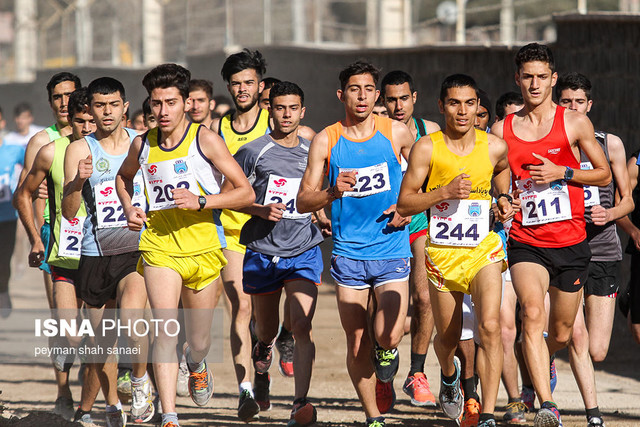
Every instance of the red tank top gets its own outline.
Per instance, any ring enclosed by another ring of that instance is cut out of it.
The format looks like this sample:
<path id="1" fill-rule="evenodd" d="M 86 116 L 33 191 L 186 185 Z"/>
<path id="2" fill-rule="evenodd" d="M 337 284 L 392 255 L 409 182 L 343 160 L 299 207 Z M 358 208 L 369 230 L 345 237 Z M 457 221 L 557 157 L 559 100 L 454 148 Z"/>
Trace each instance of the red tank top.
<path id="1" fill-rule="evenodd" d="M 526 141 L 519 138 L 514 134 L 512 124 L 514 114 L 507 116 L 504 125 L 504 139 L 507 143 L 509 148 L 508 159 L 511 170 L 513 188 L 516 188 L 516 180 L 526 179 L 530 177 L 529 171 L 522 169 L 524 165 L 542 163 L 531 154 L 535 153 L 548 159 L 558 165 L 568 166 L 575 169 L 580 167 L 580 163 L 576 158 L 566 135 L 564 120 L 565 107 L 557 106 L 551 131 L 542 139 L 535 141 Z M 509 235 L 517 241 L 537 247 L 557 248 L 570 246 L 581 242 L 586 239 L 584 212 L 584 195 L 582 185 L 569 182 L 568 189 L 571 206 L 571 219 L 543 224 L 522 226 L 522 212 L 517 212 Z"/>

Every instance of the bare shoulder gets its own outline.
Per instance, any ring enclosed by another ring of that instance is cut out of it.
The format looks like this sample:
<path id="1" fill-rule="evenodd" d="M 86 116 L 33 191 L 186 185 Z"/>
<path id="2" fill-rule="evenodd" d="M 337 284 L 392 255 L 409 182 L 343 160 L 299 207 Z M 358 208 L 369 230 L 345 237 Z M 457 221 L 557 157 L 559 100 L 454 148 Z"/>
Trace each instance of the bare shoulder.
<path id="1" fill-rule="evenodd" d="M 67 156 L 71 154 L 72 155 L 88 155 L 90 152 L 89 146 L 85 138 L 81 138 L 70 143 L 66 150 Z"/>
<path id="2" fill-rule="evenodd" d="M 300 125 L 298 128 L 298 135 L 310 141 L 315 137 L 316 133 L 313 129 L 309 127 L 304 125 Z"/>
<path id="3" fill-rule="evenodd" d="M 503 138 L 504 132 L 504 124 L 505 120 L 504 119 L 494 123 L 491 127 L 491 131 L 490 135 L 495 136 L 501 139 Z"/>
<path id="4" fill-rule="evenodd" d="M 36 156 L 36 162 L 42 162 L 51 163 L 53 160 L 55 152 L 55 141 L 48 143 L 41 147 Z"/>
<path id="5" fill-rule="evenodd" d="M 50 142 L 49 136 L 44 129 L 39 131 L 34 135 L 31 138 L 28 142 L 27 146 L 27 150 L 33 150 L 37 152 L 44 146 Z"/>
<path id="6" fill-rule="evenodd" d="M 489 150 L 501 156 L 506 154 L 508 151 L 508 146 L 505 140 L 493 134 L 488 134 L 488 142 Z"/>
<path id="7" fill-rule="evenodd" d="M 425 125 L 425 129 L 428 135 L 429 134 L 442 130 L 441 129 L 438 123 L 428 120 L 424 119 Z"/>
<path id="8" fill-rule="evenodd" d="M 394 142 L 398 140 L 403 142 L 408 139 L 409 143 L 413 143 L 413 137 L 409 129 L 403 122 L 396 120 L 392 120 L 392 133 L 394 138 Z"/>
<path id="9" fill-rule="evenodd" d="M 573 130 L 581 129 L 586 126 L 593 128 L 592 122 L 587 115 L 572 110 L 566 109 L 564 115 L 565 123 L 565 127 L 570 128 Z"/>
<path id="10" fill-rule="evenodd" d="M 214 118 L 211 123 L 210 128 L 214 133 L 217 133 L 219 129 L 220 125 L 220 118 Z"/>

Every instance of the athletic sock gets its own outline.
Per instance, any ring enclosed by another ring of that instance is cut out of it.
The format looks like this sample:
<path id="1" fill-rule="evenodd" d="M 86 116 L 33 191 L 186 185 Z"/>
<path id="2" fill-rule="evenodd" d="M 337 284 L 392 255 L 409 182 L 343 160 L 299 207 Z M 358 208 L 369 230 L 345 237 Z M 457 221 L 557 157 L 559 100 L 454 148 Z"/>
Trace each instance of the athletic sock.
<path id="1" fill-rule="evenodd" d="M 190 371 L 199 373 L 203 371 L 204 369 L 204 358 L 202 361 L 198 362 L 193 361 L 189 348 L 187 348 L 186 355 L 186 360 Z"/>
<path id="2" fill-rule="evenodd" d="M 162 424 L 164 424 L 168 422 L 171 422 L 178 423 L 178 417 L 176 412 L 172 412 L 168 413 L 163 413 L 162 416 Z"/>
<path id="3" fill-rule="evenodd" d="M 411 358 L 409 376 L 413 376 L 416 372 L 424 372 L 424 367 L 426 359 L 426 354 L 422 354 L 411 352 Z"/>
<path id="4" fill-rule="evenodd" d="M 131 381 L 132 383 L 141 384 L 145 382 L 149 379 L 148 373 L 146 371 L 145 373 L 142 377 L 138 378 L 132 375 L 131 377 Z"/>
<path id="5" fill-rule="evenodd" d="M 476 391 L 475 377 L 469 377 L 471 378 L 462 379 L 461 382 L 465 401 L 469 400 L 469 399 L 473 398 L 477 401 L 479 401 L 479 397 Z"/>
<path id="6" fill-rule="evenodd" d="M 287 339 L 291 337 L 292 335 L 291 331 L 287 330 L 282 323 L 279 334 L 277 338 L 280 340 Z"/>
<path id="7" fill-rule="evenodd" d="M 455 375 L 450 376 L 446 376 L 441 372 L 441 378 L 443 382 L 447 385 L 453 385 L 457 377 L 457 372 L 453 374 Z"/>
<path id="8" fill-rule="evenodd" d="M 495 417 L 493 413 L 481 413 L 479 416 L 479 423 L 482 422 L 490 420 L 495 419 Z"/>
<path id="9" fill-rule="evenodd" d="M 602 416 L 598 406 L 594 408 L 588 409 L 586 409 L 586 414 L 587 420 L 592 419 L 590 418 L 596 417 L 601 418 Z"/>
<path id="10" fill-rule="evenodd" d="M 518 402 L 522 402 L 522 399 L 519 397 L 509 397 L 508 399 L 508 403 Z"/>
<path id="11" fill-rule="evenodd" d="M 253 393 L 252 383 L 249 381 L 244 382 L 240 383 L 239 387 L 239 391 L 241 394 L 244 390 L 248 390 L 253 398 L 254 394 Z"/>

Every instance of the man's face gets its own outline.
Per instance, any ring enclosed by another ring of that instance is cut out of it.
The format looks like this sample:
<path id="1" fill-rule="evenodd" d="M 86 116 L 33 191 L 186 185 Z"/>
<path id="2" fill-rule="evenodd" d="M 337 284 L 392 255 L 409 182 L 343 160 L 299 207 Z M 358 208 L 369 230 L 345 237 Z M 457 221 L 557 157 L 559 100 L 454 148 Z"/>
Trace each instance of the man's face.
<path id="1" fill-rule="evenodd" d="M 440 110 L 444 115 L 447 128 L 459 134 L 464 134 L 474 127 L 479 104 L 476 91 L 471 87 L 456 87 L 448 89 L 444 102 L 440 100 L 438 101 Z"/>
<path id="2" fill-rule="evenodd" d="M 132 128 L 137 131 L 141 131 L 143 132 L 147 130 L 147 126 L 145 125 L 144 116 L 143 114 L 138 114 L 133 118 L 132 123 Z"/>
<path id="3" fill-rule="evenodd" d="M 265 87 L 260 94 L 259 100 L 259 104 L 262 109 L 268 109 L 270 105 L 269 97 L 271 89 L 271 88 L 266 89 Z"/>
<path id="4" fill-rule="evenodd" d="M 254 69 L 246 69 L 232 75 L 227 86 L 230 94 L 231 95 L 237 110 L 240 112 L 245 112 L 251 110 L 256 104 L 259 98 L 259 94 L 262 90 L 265 84 L 260 81 L 260 78 Z"/>
<path id="5" fill-rule="evenodd" d="M 389 115 L 386 107 L 381 105 L 374 105 L 374 107 L 372 111 L 373 114 L 378 115 L 384 117 L 389 117 Z"/>
<path id="6" fill-rule="evenodd" d="M 152 91 L 150 95 L 150 103 L 153 115 L 156 119 L 159 127 L 163 133 L 171 133 L 184 118 L 185 113 L 191 109 L 191 99 L 183 100 L 179 90 L 173 86 L 168 88 L 157 88 Z"/>
<path id="7" fill-rule="evenodd" d="M 97 93 L 92 96 L 90 107 L 91 114 L 93 115 L 98 130 L 109 133 L 112 132 L 118 128 L 124 118 L 124 114 L 128 106 L 128 102 L 124 102 L 119 91 L 109 94 L 101 94 Z"/>
<path id="8" fill-rule="evenodd" d="M 384 104 L 389 114 L 392 119 L 404 122 L 406 125 L 413 116 L 414 107 L 417 97 L 417 92 L 411 92 L 409 85 L 410 84 L 406 82 L 400 85 L 386 85 L 385 89 Z"/>
<path id="9" fill-rule="evenodd" d="M 590 110 L 593 102 L 587 98 L 586 94 L 583 89 L 571 90 L 573 89 L 565 89 L 560 93 L 559 105 L 586 115 Z"/>
<path id="10" fill-rule="evenodd" d="M 204 90 L 198 89 L 199 90 L 194 90 L 189 93 L 189 97 L 191 98 L 192 107 L 188 112 L 190 119 L 195 123 L 202 123 L 211 117 L 211 111 L 213 108 L 215 103 L 209 98 Z"/>
<path id="11" fill-rule="evenodd" d="M 153 129 L 157 127 L 158 125 L 155 117 L 152 113 L 147 115 L 144 118 L 144 122 L 147 129 Z"/>
<path id="12" fill-rule="evenodd" d="M 547 100 L 551 98 L 553 87 L 555 86 L 557 78 L 557 73 L 552 72 L 548 63 L 539 61 L 531 61 L 523 64 L 515 76 L 516 84 L 521 88 L 521 92 L 524 99 L 525 103 L 533 107 L 540 105 Z"/>
<path id="13" fill-rule="evenodd" d="M 72 131 L 74 140 L 80 139 L 96 131 L 96 123 L 93 117 L 90 113 L 88 107 L 81 112 L 76 113 L 72 116 L 71 121 Z"/>
<path id="14" fill-rule="evenodd" d="M 511 114 L 515 113 L 519 111 L 523 108 L 524 105 L 522 104 L 509 104 L 504 108 L 505 112 L 505 117 Z"/>
<path id="15" fill-rule="evenodd" d="M 348 80 L 344 90 L 338 90 L 337 94 L 339 98 L 345 106 L 346 114 L 357 120 L 365 120 L 371 113 L 379 94 L 374 80 L 370 73 L 351 76 Z"/>
<path id="16" fill-rule="evenodd" d="M 300 97 L 297 95 L 285 95 L 275 97 L 273 104 L 268 108 L 273 119 L 275 129 L 281 133 L 288 134 L 296 130 L 299 125 L 302 118 L 304 117 L 305 109 L 301 104 Z"/>
<path id="17" fill-rule="evenodd" d="M 68 125 L 68 105 L 69 97 L 76 89 L 74 81 L 64 81 L 54 86 L 51 95 L 50 104 L 54 114 L 56 121 L 64 126 Z"/>
<path id="18" fill-rule="evenodd" d="M 478 105 L 477 113 L 476 114 L 475 127 L 478 129 L 485 131 L 487 130 L 489 119 L 489 113 L 487 109 L 483 106 L 482 105 Z"/>
<path id="19" fill-rule="evenodd" d="M 33 122 L 33 114 L 29 111 L 24 111 L 14 118 L 15 125 L 18 132 L 23 135 L 28 133 L 29 127 Z"/>

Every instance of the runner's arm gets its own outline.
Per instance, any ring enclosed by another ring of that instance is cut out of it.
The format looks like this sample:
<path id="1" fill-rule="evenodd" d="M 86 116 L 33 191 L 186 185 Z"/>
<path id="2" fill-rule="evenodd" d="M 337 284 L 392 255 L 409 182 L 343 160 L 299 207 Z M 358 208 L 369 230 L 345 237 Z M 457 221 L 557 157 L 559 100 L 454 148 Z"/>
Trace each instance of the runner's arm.
<path id="1" fill-rule="evenodd" d="M 445 195 L 444 186 L 434 191 L 421 192 L 421 188 L 428 178 L 432 151 L 432 143 L 430 137 L 426 136 L 421 138 L 414 144 L 409 157 L 408 168 L 403 178 L 399 194 L 397 205 L 397 210 L 400 215 L 407 216 L 414 215 L 422 212 L 441 201 L 446 199 Z"/>
<path id="2" fill-rule="evenodd" d="M 82 196 L 82 189 L 91 168 L 91 152 L 85 139 L 81 139 L 69 144 L 66 150 L 64 164 L 65 180 L 62 204 L 62 215 L 69 220 L 75 217 L 81 204 Z"/>
<path id="3" fill-rule="evenodd" d="M 142 144 L 142 139 L 139 135 L 134 140 L 130 147 L 128 154 L 117 173 L 115 181 L 116 191 L 125 215 L 129 229 L 133 231 L 140 231 L 144 223 L 147 219 L 146 214 L 141 208 L 132 205 L 132 199 L 134 191 L 133 186 L 133 180 L 140 167 L 138 156 L 140 152 Z"/>
<path id="4" fill-rule="evenodd" d="M 611 180 L 611 171 L 607 160 L 603 150 L 595 138 L 595 132 L 592 124 L 586 115 L 574 112 L 567 112 L 565 116 L 567 124 L 567 136 L 571 136 L 569 140 L 577 141 L 579 146 L 580 151 L 584 152 L 593 166 L 593 170 L 587 170 L 575 169 L 573 177 L 571 181 L 576 183 L 597 186 L 606 186 Z M 563 179 L 566 168 L 562 165 L 562 176 L 557 179 Z"/>
<path id="5" fill-rule="evenodd" d="M 616 190 L 616 201 L 614 207 L 604 210 L 606 214 L 603 219 L 602 224 L 594 220 L 595 225 L 602 225 L 623 217 L 634 211 L 634 203 L 632 197 L 632 192 L 626 162 L 626 155 L 623 143 L 619 137 L 610 134 L 607 136 L 608 142 L 608 151 L 611 168 L 615 182 Z M 592 209 L 592 218 L 593 216 L 593 207 Z"/>
<path id="6" fill-rule="evenodd" d="M 632 238 L 637 249 L 640 250 L 640 229 L 633 224 L 629 216 L 625 214 L 625 216 L 617 220 L 616 223 L 620 228 Z M 633 191 L 637 184 L 639 168 L 637 164 L 638 157 L 631 156 L 627 163 L 627 168 L 629 179 L 629 190 Z"/>
<path id="7" fill-rule="evenodd" d="M 18 186 L 22 183 L 31 169 L 37 155 L 41 148 L 50 142 L 49 137 L 45 130 L 41 130 L 32 137 L 27 144 L 25 152 L 23 168 L 19 177 Z M 34 199 L 34 205 L 35 216 L 38 228 L 44 223 L 43 217 L 45 206 L 45 199 Z"/>
<path id="8" fill-rule="evenodd" d="M 302 178 L 297 198 L 296 205 L 299 213 L 304 213 L 318 211 L 336 199 L 335 189 L 332 186 L 322 190 L 323 174 L 325 165 L 328 160 L 328 149 L 329 139 L 326 131 L 322 131 L 313 138 L 310 146 L 308 159 L 306 169 Z"/>

